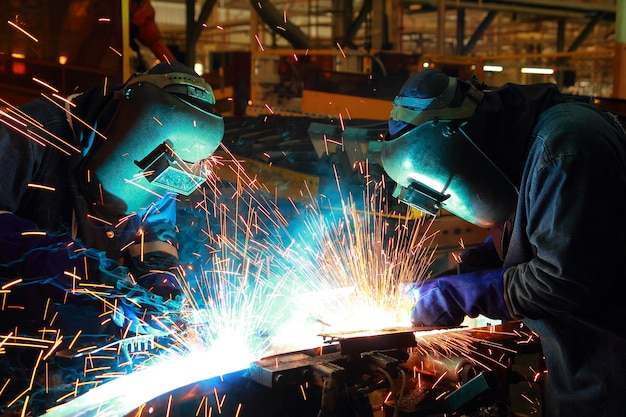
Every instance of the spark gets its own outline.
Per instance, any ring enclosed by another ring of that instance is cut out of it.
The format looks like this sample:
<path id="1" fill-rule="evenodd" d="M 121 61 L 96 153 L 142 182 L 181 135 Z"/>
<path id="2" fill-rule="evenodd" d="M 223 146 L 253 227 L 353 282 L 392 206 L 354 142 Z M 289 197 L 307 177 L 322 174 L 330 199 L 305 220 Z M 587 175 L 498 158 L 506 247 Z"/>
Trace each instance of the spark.
<path id="1" fill-rule="evenodd" d="M 104 135 L 77 116 L 70 112 L 67 113 L 75 120 L 82 124 L 93 132 L 97 135 L 106 140 L 106 138 Z M 65 112 L 65 108 L 52 99 L 46 95 L 42 93 L 42 96 L 58 107 Z"/>
<path id="2" fill-rule="evenodd" d="M 344 58 L 346 58 L 346 56 L 345 52 L 341 46 L 339 42 L 336 42 L 336 44 L 341 53 Z"/>
<path id="3" fill-rule="evenodd" d="M 37 83 L 49 89 L 55 93 L 58 93 L 59 91 L 59 90 L 53 87 L 48 83 L 41 80 L 35 77 L 33 77 L 32 80 Z"/>
<path id="4" fill-rule="evenodd" d="M 448 394 L 448 391 L 445 391 L 441 392 L 436 398 L 435 396 L 435 400 L 437 400 L 437 401 L 444 397 L 444 396 Z"/>
<path id="5" fill-rule="evenodd" d="M 257 34 L 254 35 L 254 36 L 260 49 L 262 52 L 265 51 L 265 50 Z"/>
<path id="6" fill-rule="evenodd" d="M 23 29 L 13 22 L 11 21 L 7 21 L 8 24 L 12 26 L 19 31 L 28 37 L 35 42 L 39 42 L 38 39 Z"/>
<path id="7" fill-rule="evenodd" d="M 44 231 L 24 231 L 26 232 L 21 232 L 21 235 L 24 236 L 32 236 L 30 235 L 45 236 L 47 233 Z"/>
<path id="8" fill-rule="evenodd" d="M 21 414 L 21 417 L 25 417 L 27 409 L 30 396 L 27 395 L 24 401 Z"/>
<path id="9" fill-rule="evenodd" d="M 39 184 L 30 183 L 26 185 L 31 188 L 36 188 L 51 191 L 55 191 L 57 190 L 53 187 L 40 184 Z"/>
<path id="10" fill-rule="evenodd" d="M 15 126 L 14 125 L 9 123 L 3 119 L 0 119 L 0 122 L 4 124 L 10 128 L 17 131 L 41 146 L 46 146 L 45 143 L 37 139 L 30 134 L 31 132 L 27 132 L 20 130 Z M 13 120 L 6 112 L 0 110 L 0 115 L 6 116 L 12 119 Z"/>
<path id="11" fill-rule="evenodd" d="M 73 338 L 68 347 L 68 349 L 70 349 L 71 350 L 78 339 L 82 332 L 82 331 L 83 330 L 79 329 L 75 336 Z"/>
<path id="12" fill-rule="evenodd" d="M 169 417 L 171 408 L 172 395 L 171 394 L 168 398 L 167 409 L 166 413 L 166 417 Z"/>
<path id="13" fill-rule="evenodd" d="M 21 283 L 24 280 L 21 278 L 17 278 L 19 279 L 16 279 L 3 285 L 2 285 L 1 289 L 4 290 L 5 290 Z M 0 347 L 2 344 L 3 343 L 0 343 Z"/>
<path id="14" fill-rule="evenodd" d="M 373 212 L 360 212 L 352 201 L 343 207 L 338 219 L 327 219 L 319 213 L 309 224 L 310 235 L 316 238 L 312 246 L 298 248 L 297 258 L 302 253 L 315 257 L 309 260 L 303 259 L 299 262 L 307 271 L 308 280 L 318 288 L 297 298 L 302 308 L 307 309 L 325 323 L 330 323 L 334 331 L 379 329 L 391 326 L 408 325 L 408 315 L 412 301 L 400 293 L 402 285 L 424 277 L 432 258 L 429 252 L 433 249 L 432 236 L 419 228 L 425 224 L 418 222 L 411 225 L 407 220 L 401 221 L 394 231 L 397 235 L 390 239 L 386 218 Z"/>
<path id="15" fill-rule="evenodd" d="M 42 131 L 47 135 L 51 137 L 74 152 L 80 153 L 79 149 L 51 132 L 46 130 L 42 124 L 17 108 L 4 100 L 0 99 L 0 101 L 5 105 L 12 115 L 0 110 L 0 113 L 19 125 L 18 127 L 4 120 L 0 119 L 0 121 L 14 130 L 34 141 L 42 146 L 51 145 L 67 155 L 71 155 L 68 151 L 62 148 L 58 145 L 32 130 L 28 125 L 29 124 L 33 125 L 38 129 Z M 57 102 L 53 103 L 58 106 Z"/>
<path id="16" fill-rule="evenodd" d="M 8 403 L 6 407 L 10 409 L 19 399 L 26 395 L 30 389 L 28 388 L 27 388 L 22 392 L 10 402 Z"/>
<path id="17" fill-rule="evenodd" d="M 51 346 L 46 354 L 43 358 L 44 362 L 45 361 L 53 354 L 55 350 L 59 347 L 63 340 L 63 336 L 59 336 L 53 345 L 54 346 Z"/>
<path id="18" fill-rule="evenodd" d="M 9 383 L 10 383 L 11 379 L 12 378 L 7 378 L 7 379 L 4 384 L 0 389 L 0 397 L 4 391 Z"/>
<path id="19" fill-rule="evenodd" d="M 221 403 L 219 399 L 218 392 L 217 394 L 217 390 L 214 386 L 213 390 L 215 398 L 216 403 L 218 408 L 218 414 L 221 414 Z"/>
<path id="20" fill-rule="evenodd" d="M 93 220 L 95 220 L 106 225 L 110 226 L 114 225 L 112 223 L 104 219 L 94 216 L 90 214 L 87 214 L 87 218 L 89 218 Z"/>
<path id="21" fill-rule="evenodd" d="M 163 196 L 154 191 L 147 188 L 148 187 L 143 186 L 132 180 L 127 180 L 129 179 L 124 178 L 124 181 L 129 184 L 131 184 L 143 190 L 152 194 L 159 199 L 163 198 Z"/>
<path id="22" fill-rule="evenodd" d="M 118 50 L 111 46 L 109 46 L 109 49 L 119 56 L 121 57 L 122 56 L 121 52 L 118 51 Z"/>
<path id="23" fill-rule="evenodd" d="M 60 94 L 53 93 L 52 96 L 63 102 L 68 106 L 72 107 L 76 107 L 76 104 L 75 104 L 70 100 L 64 97 L 59 95 Z"/>

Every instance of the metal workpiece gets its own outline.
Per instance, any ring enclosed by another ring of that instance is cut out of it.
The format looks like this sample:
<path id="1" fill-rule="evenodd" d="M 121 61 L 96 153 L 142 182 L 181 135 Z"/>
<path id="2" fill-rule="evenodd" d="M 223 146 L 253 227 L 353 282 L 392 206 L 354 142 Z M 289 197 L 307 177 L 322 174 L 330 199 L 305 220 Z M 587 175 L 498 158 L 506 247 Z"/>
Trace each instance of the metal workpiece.
<path id="1" fill-rule="evenodd" d="M 333 362 L 343 359 L 343 357 L 336 347 L 332 346 L 324 349 L 325 353 L 321 354 L 319 349 L 315 349 L 278 355 L 265 358 L 255 362 L 251 366 L 249 372 L 250 379 L 266 387 L 271 388 L 280 385 L 311 382 L 315 375 L 329 375 L 343 370 Z"/>
<path id="2" fill-rule="evenodd" d="M 481 372 L 480 367 L 473 363 L 466 357 L 454 356 L 435 356 L 419 354 L 412 354 L 410 362 L 415 367 L 415 371 L 425 376 L 437 379 L 441 377 L 445 381 L 453 384 L 458 383 L 463 383 L 467 382 Z"/>
<path id="3" fill-rule="evenodd" d="M 484 338 L 487 346 L 481 346 L 482 338 L 473 339 L 474 346 L 467 346 L 466 355 L 429 351 L 416 345 L 421 335 L 410 328 L 390 328 L 377 331 L 361 332 L 340 332 L 324 334 L 327 344 L 319 348 L 270 356 L 254 363 L 248 373 L 249 378 L 275 393 L 297 392 L 296 387 L 308 398 L 307 407 L 318 408 L 318 415 L 367 415 L 377 417 L 428 417 L 450 415 L 472 414 L 478 410 L 497 409 L 494 404 L 506 403 L 507 385 L 510 379 L 510 361 L 506 356 L 514 354 L 505 347 L 512 334 L 508 333 L 498 336 L 496 332 L 476 332 Z M 495 370 L 481 364 L 490 349 L 501 363 L 493 366 Z M 502 341 L 503 351 L 497 352 L 498 340 Z M 472 358 L 473 353 L 480 359 Z M 310 401 L 318 401 L 316 406 Z M 484 414 L 498 416 L 502 414 Z"/>

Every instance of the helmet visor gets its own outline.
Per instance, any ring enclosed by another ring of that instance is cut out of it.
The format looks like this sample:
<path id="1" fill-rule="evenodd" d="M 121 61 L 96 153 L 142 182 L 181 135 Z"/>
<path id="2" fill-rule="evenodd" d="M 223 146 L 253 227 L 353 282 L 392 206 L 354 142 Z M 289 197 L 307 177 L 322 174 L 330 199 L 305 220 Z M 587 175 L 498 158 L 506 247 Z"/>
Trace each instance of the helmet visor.
<path id="1" fill-rule="evenodd" d="M 160 144 L 141 161 L 135 161 L 136 165 L 143 170 L 144 178 L 148 180 L 152 184 L 177 193 L 185 195 L 189 195 L 203 184 L 209 173 L 203 161 L 195 163 L 189 163 L 177 157 L 169 140 Z"/>
<path id="2" fill-rule="evenodd" d="M 127 213 L 147 207 L 155 198 L 163 195 L 167 189 L 187 195 L 204 183 L 205 177 L 202 172 L 203 161 L 215 151 L 222 139 L 224 132 L 223 117 L 202 110 L 150 83 L 134 83 L 125 89 L 115 114 L 104 132 L 106 138 L 86 156 L 86 167 L 95 177 L 110 198 L 121 200 L 126 206 Z"/>
<path id="3" fill-rule="evenodd" d="M 515 211 L 518 193 L 515 187 L 493 163 L 470 139 L 456 122 L 444 121 L 424 123 L 394 139 L 383 142 L 381 149 L 381 158 L 383 167 L 387 173 L 398 185 L 400 199 L 410 205 L 434 215 L 443 208 L 471 223 L 481 227 L 492 227 L 506 221 Z"/>

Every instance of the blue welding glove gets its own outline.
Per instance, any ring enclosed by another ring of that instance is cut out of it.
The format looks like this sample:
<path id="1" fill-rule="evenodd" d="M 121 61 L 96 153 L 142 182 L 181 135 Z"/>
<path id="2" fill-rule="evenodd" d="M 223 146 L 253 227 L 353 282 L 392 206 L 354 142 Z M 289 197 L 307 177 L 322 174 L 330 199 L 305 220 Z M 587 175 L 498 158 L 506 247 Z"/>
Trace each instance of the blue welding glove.
<path id="1" fill-rule="evenodd" d="M 125 296 L 119 300 L 113 319 L 117 326 L 125 329 L 129 328 L 132 333 L 144 334 L 165 335 L 176 321 L 175 317 L 180 312 L 183 298 L 178 277 L 178 258 L 173 254 L 157 250 L 133 256 L 127 253 L 123 257 L 125 265 L 134 279 L 119 280 L 116 286 L 119 292 Z"/>
<path id="2" fill-rule="evenodd" d="M 113 320 L 117 326 L 132 333 L 141 334 L 152 334 L 156 336 L 163 336 L 169 334 L 177 320 L 178 314 L 181 310 L 183 300 L 177 278 L 173 273 L 162 271 L 154 271 L 136 279 L 136 284 L 126 280 L 118 282 L 118 288 L 124 295 L 120 297 L 113 315 Z"/>
<path id="3" fill-rule="evenodd" d="M 168 192 L 166 196 L 138 214 L 142 220 L 141 231 L 132 244 L 128 246 L 122 254 L 122 262 L 133 278 L 128 280 L 120 280 L 117 284 L 117 289 L 125 296 L 119 300 L 113 319 L 118 326 L 135 333 L 160 335 L 165 334 L 170 330 L 180 310 L 183 298 L 178 278 L 180 263 L 176 246 L 176 195 Z"/>
<path id="4" fill-rule="evenodd" d="M 445 276 L 426 280 L 420 285 L 412 289 L 412 296 L 417 300 L 411 314 L 413 325 L 438 326 L 457 326 L 461 324 L 465 316 L 474 317 L 481 315 L 494 319 L 511 320 L 512 318 L 506 306 L 503 293 L 503 277 L 505 268 L 467 273 L 453 276 Z"/>

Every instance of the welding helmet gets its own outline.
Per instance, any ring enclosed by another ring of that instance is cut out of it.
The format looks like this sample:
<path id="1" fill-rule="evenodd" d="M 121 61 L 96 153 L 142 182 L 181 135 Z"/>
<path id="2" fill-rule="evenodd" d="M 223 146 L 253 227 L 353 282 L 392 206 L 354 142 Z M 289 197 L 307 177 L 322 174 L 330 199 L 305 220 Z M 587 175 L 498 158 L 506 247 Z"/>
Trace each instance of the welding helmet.
<path id="1" fill-rule="evenodd" d="M 435 216 L 442 208 L 469 222 L 481 227 L 493 227 L 506 221 L 515 211 L 518 193 L 514 185 L 474 142 L 467 134 L 466 126 L 483 99 L 483 92 L 470 82 L 461 81 L 438 70 L 429 69 L 415 74 L 407 80 L 394 100 L 389 123 L 389 131 L 382 144 L 381 155 L 382 166 L 390 177 L 397 183 L 394 195 L 407 204 Z"/>
<path id="2" fill-rule="evenodd" d="M 223 138 L 224 130 L 223 118 L 211 111 L 215 98 L 211 86 L 193 71 L 178 63 L 162 63 L 147 72 L 134 76 L 116 93 L 115 108 L 109 121 L 102 133 L 103 137 L 84 156 L 82 181 L 89 181 L 93 192 L 94 184 L 98 186 L 100 192 L 95 200 L 104 206 L 113 207 L 128 214 L 147 207 L 154 201 L 169 191 L 187 196 L 204 183 L 207 175 L 205 161 L 216 149 Z"/>

